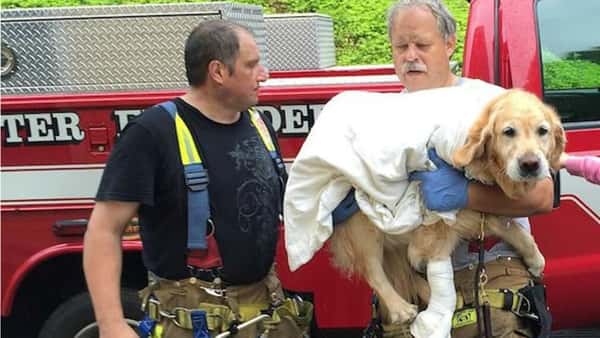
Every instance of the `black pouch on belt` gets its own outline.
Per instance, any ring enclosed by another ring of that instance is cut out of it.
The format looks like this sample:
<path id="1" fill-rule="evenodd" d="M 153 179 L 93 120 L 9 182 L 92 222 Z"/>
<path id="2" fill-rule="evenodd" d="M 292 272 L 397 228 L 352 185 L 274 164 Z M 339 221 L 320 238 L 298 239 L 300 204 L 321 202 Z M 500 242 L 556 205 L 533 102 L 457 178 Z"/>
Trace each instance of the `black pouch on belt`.
<path id="1" fill-rule="evenodd" d="M 533 285 L 528 285 L 518 291 L 529 301 L 531 309 L 530 308 L 530 313 L 538 317 L 536 318 L 533 316 L 522 316 L 531 320 L 533 330 L 536 337 L 541 338 L 549 338 L 551 331 L 552 317 L 546 304 L 546 295 L 545 286 L 535 282 Z"/>

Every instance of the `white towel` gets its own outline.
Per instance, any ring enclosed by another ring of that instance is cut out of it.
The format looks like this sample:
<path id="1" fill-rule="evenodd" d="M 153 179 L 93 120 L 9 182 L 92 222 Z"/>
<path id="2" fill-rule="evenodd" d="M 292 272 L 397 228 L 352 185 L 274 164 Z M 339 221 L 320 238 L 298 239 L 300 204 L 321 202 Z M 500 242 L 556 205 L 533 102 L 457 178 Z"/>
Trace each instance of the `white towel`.
<path id="1" fill-rule="evenodd" d="M 453 150 L 464 144 L 469 128 L 488 102 L 502 92 L 502 88 L 477 80 L 467 80 L 460 86 L 420 91 L 413 93 L 378 93 L 355 91 L 341 93 L 330 100 L 325 106 L 291 167 L 284 200 L 285 242 L 290 268 L 295 270 L 310 260 L 333 232 L 331 212 L 346 195 L 353 185 L 356 189 L 356 199 L 361 210 L 383 231 L 397 234 L 409 231 L 421 224 L 431 224 L 441 218 L 450 224 L 454 222 L 456 211 L 440 213 L 428 211 L 423 208 L 419 189 L 416 182 L 409 183 L 407 179 L 411 171 L 433 169 L 434 165 L 427 158 L 427 148 L 434 147 L 440 157 L 450 163 Z"/>

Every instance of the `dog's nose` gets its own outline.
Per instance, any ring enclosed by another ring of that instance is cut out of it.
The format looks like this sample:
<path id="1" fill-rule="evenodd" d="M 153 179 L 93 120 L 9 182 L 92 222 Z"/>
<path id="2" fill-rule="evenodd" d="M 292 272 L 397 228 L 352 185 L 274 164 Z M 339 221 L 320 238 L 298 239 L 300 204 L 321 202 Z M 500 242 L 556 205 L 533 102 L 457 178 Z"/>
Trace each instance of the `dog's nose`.
<path id="1" fill-rule="evenodd" d="M 532 176 L 536 174 L 539 169 L 540 165 L 538 157 L 534 155 L 525 155 L 519 159 L 519 167 L 521 172 L 523 176 Z"/>

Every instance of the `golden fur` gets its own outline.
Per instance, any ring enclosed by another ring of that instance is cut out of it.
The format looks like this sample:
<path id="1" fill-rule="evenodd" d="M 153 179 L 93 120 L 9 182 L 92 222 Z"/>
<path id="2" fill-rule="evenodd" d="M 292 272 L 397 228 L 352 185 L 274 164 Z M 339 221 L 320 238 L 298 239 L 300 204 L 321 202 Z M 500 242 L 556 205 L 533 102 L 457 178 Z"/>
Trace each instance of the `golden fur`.
<path id="1" fill-rule="evenodd" d="M 381 301 L 384 321 L 388 323 L 401 323 L 413 320 L 417 313 L 416 303 L 419 297 L 425 304 L 429 298 L 429 289 L 427 283 L 411 266 L 422 271 L 427 261 L 450 257 L 460 238 L 473 239 L 480 233 L 481 213 L 465 209 L 458 212 L 456 224 L 449 226 L 442 222 L 421 226 L 406 234 L 393 235 L 382 232 L 360 211 L 336 227 L 330 241 L 330 249 L 334 265 L 347 273 L 362 276 L 373 289 Z M 485 108 L 469 131 L 466 144 L 455 152 L 453 158 L 454 166 L 462 168 L 475 179 L 488 184 L 496 184 L 511 198 L 523 197 L 538 181 L 545 178 L 549 169 L 558 170 L 560 154 L 564 151 L 565 135 L 556 112 L 533 95 L 521 90 L 512 89 L 492 100 Z M 496 236 L 510 244 L 520 253 L 533 275 L 540 275 L 543 270 L 545 261 L 531 235 L 507 218 L 490 215 L 486 215 L 485 232 Z"/>

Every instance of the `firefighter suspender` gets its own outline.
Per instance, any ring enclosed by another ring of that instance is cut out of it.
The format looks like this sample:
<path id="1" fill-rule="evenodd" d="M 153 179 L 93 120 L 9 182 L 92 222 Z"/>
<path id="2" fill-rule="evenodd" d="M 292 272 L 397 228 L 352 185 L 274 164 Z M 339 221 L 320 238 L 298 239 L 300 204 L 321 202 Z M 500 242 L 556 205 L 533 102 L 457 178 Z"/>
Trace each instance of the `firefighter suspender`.
<path id="1" fill-rule="evenodd" d="M 271 138 L 271 136 L 263 120 L 255 109 L 251 108 L 249 110 L 250 118 L 259 135 L 268 151 L 273 162 L 278 175 L 281 178 L 284 169 L 284 165 L 282 160 Z"/>
<path id="2" fill-rule="evenodd" d="M 207 186 L 209 181 L 208 175 L 190 132 L 182 118 L 178 115 L 176 106 L 173 101 L 168 101 L 160 104 L 170 115 L 174 119 L 181 161 L 184 169 L 185 183 L 188 188 L 187 196 L 188 202 L 188 213 L 187 217 L 188 229 L 187 244 L 188 250 L 202 250 L 207 249 L 206 232 L 206 226 L 210 219 L 210 206 Z"/>
<path id="3" fill-rule="evenodd" d="M 188 213 L 187 217 L 188 229 L 187 244 L 188 250 L 203 250 L 207 249 L 206 230 L 207 225 L 211 221 L 208 187 L 209 180 L 208 173 L 202 162 L 202 160 L 192 136 L 186 124 L 177 112 L 177 107 L 173 101 L 168 101 L 158 104 L 174 119 L 181 161 L 184 169 L 185 183 L 188 188 Z M 249 109 L 250 118 L 269 154 L 272 160 L 281 182 L 283 179 L 284 165 L 267 128 L 259 113 L 253 109 Z"/>

